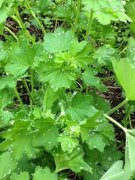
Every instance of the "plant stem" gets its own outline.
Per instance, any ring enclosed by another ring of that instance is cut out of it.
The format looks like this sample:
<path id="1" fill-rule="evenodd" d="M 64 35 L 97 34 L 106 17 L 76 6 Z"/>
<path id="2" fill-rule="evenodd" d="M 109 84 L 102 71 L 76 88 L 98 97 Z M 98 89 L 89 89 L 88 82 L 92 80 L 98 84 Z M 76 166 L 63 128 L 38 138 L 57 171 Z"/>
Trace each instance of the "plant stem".
<path id="1" fill-rule="evenodd" d="M 76 17 L 73 30 L 74 32 L 77 31 L 78 27 L 77 28 L 78 24 L 80 15 L 81 5 L 81 0 L 78 0 L 77 2 L 77 6 Z"/>
<path id="2" fill-rule="evenodd" d="M 91 31 L 92 24 L 93 16 L 93 12 L 94 14 L 93 10 L 91 10 L 90 15 L 89 22 L 88 23 L 88 27 L 86 32 L 86 36 L 85 39 L 88 40 L 90 31 Z"/>
<path id="3" fill-rule="evenodd" d="M 119 52 L 119 55 L 123 53 L 128 47 L 127 45 L 123 50 Z"/>
<path id="4" fill-rule="evenodd" d="M 110 121 L 115 124 L 115 125 L 121 129 L 122 129 L 126 134 L 128 130 L 119 123 L 114 119 L 106 114 L 104 114 L 104 118 L 105 117 Z"/>
<path id="5" fill-rule="evenodd" d="M 129 105 L 126 111 L 126 113 L 125 117 L 123 121 L 127 122 L 125 123 L 128 124 L 129 123 L 131 129 L 134 128 L 132 126 L 130 114 L 131 110 L 131 105 Z M 129 119 L 129 122 L 128 121 Z"/>
<path id="6" fill-rule="evenodd" d="M 19 102 L 22 107 L 23 105 L 23 103 L 17 90 L 17 88 L 15 88 L 14 91 L 16 95 L 16 97 L 17 97 Z"/>
<path id="7" fill-rule="evenodd" d="M 16 9 L 16 16 L 12 16 L 13 19 L 19 24 L 20 28 L 22 28 L 25 32 L 26 36 L 33 42 L 31 43 L 34 43 L 34 39 L 26 28 L 22 20 L 18 11 L 18 9 Z"/>
<path id="8" fill-rule="evenodd" d="M 112 114 L 120 108 L 124 106 L 128 101 L 127 97 L 126 99 L 119 104 L 108 112 L 107 114 L 110 115 Z"/>
<path id="9" fill-rule="evenodd" d="M 30 90 L 27 83 L 26 79 L 24 79 L 22 80 L 25 87 L 29 95 L 31 103 L 32 106 L 33 103 L 33 98 L 31 94 Z"/>
<path id="10" fill-rule="evenodd" d="M 31 8 L 29 4 L 26 3 L 24 4 L 25 6 L 29 11 L 31 13 L 33 17 L 37 22 L 43 33 L 44 35 L 46 32 L 46 31 L 42 23 L 43 22 L 40 22 L 38 18 L 36 16 L 34 12 Z"/>
<path id="11" fill-rule="evenodd" d="M 17 42 L 18 40 L 18 38 L 13 31 L 6 26 L 4 26 L 5 30 L 9 32 L 15 39 Z"/>
<path id="12" fill-rule="evenodd" d="M 31 70 L 31 94 L 33 94 L 34 88 L 34 72 L 32 68 Z"/>

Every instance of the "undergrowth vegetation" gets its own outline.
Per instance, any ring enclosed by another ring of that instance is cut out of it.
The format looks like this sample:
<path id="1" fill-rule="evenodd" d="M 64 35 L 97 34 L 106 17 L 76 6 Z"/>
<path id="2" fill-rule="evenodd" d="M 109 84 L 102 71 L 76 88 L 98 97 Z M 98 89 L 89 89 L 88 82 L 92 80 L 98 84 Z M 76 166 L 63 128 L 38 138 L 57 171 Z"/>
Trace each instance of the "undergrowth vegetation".
<path id="1" fill-rule="evenodd" d="M 131 180 L 135 178 L 135 118 L 134 114 L 135 108 L 135 36 L 135 0 L 35 0 L 0 0 L 0 180 L 73 180 Z M 109 97 L 113 92 L 113 98 Z"/>

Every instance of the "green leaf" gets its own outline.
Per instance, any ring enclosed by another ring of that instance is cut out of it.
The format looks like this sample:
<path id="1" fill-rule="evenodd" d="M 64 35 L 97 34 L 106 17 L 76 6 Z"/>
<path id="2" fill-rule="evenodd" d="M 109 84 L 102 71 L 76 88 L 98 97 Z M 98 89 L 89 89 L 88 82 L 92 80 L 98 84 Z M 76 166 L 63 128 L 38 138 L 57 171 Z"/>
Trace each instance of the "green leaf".
<path id="1" fill-rule="evenodd" d="M 59 89 L 64 87 L 65 88 L 70 88 L 71 84 L 75 81 L 75 76 L 74 72 L 71 72 L 73 71 L 67 69 L 67 70 L 62 67 L 61 66 L 57 68 L 58 67 L 49 66 L 47 71 L 45 70 L 43 70 L 40 74 L 40 78 L 41 76 L 40 80 L 44 82 L 49 82 L 50 85 L 53 90 L 56 91 Z"/>
<path id="2" fill-rule="evenodd" d="M 3 7 L 2 8 L 0 7 L 1 8 L 0 13 L 0 23 L 4 23 L 2 22 L 6 21 L 6 20 L 8 16 L 8 12 L 9 14 L 8 9 L 9 8 Z"/>
<path id="3" fill-rule="evenodd" d="M 11 122 L 9 121 L 14 118 L 13 114 L 9 111 L 5 110 L 6 111 L 1 111 L 0 118 L 1 116 L 2 124 L 3 126 Z M 0 124 L 0 126 L 1 126 L 1 125 Z"/>
<path id="4" fill-rule="evenodd" d="M 63 170 L 69 169 L 73 171 L 78 173 L 79 172 L 84 171 L 82 170 L 86 171 L 91 172 L 91 167 L 84 161 L 83 157 L 84 155 L 82 149 L 81 151 L 79 147 L 75 149 L 71 154 L 63 153 L 62 151 L 53 155 L 54 157 L 55 162 L 56 166 L 56 172 L 59 172 Z"/>
<path id="5" fill-rule="evenodd" d="M 125 12 L 122 0 L 116 1 L 118 0 L 113 0 L 109 1 L 107 0 L 103 0 L 102 2 L 99 0 L 84 0 L 83 2 L 84 6 L 84 10 L 90 12 L 88 11 L 93 11 L 94 13 L 93 18 L 96 18 L 101 24 L 106 25 L 110 24 L 112 20 L 113 21 L 120 21 L 118 20 L 126 22 L 127 21 L 131 21 L 131 20 L 125 13 Z"/>
<path id="6" fill-rule="evenodd" d="M 2 5 L 4 0 L 0 0 L 0 9 Z"/>
<path id="7" fill-rule="evenodd" d="M 2 90 L 6 88 L 15 88 L 16 86 L 16 81 L 13 77 L 9 76 L 2 76 L 4 77 L 0 77 L 0 90 Z"/>
<path id="8" fill-rule="evenodd" d="M 14 97 L 15 97 L 14 92 L 13 93 L 10 89 L 10 91 L 6 89 L 4 89 L 0 91 L 0 110 L 4 109 L 5 107 L 11 103 Z M 3 86 L 2 84 L 1 87 Z"/>
<path id="9" fill-rule="evenodd" d="M 122 152 L 118 151 L 117 146 L 116 148 L 116 144 L 115 142 L 110 145 L 106 147 L 105 148 L 104 152 L 99 154 L 98 160 L 102 166 L 105 171 L 106 169 L 106 171 L 111 167 L 113 163 L 121 159 L 122 159 L 123 155 L 122 157 Z"/>
<path id="10" fill-rule="evenodd" d="M 107 6 L 107 2 L 108 1 L 104 0 L 102 2 L 99 0 L 84 0 L 83 3 L 85 7 L 83 8 L 88 11 L 92 9 L 92 10 L 97 11 L 103 9 L 101 8 L 106 8 Z"/>
<path id="11" fill-rule="evenodd" d="M 58 179 L 57 174 L 51 172 L 49 168 L 47 167 L 44 168 L 44 169 L 40 167 L 36 167 L 35 172 L 33 175 L 33 180 L 57 180 Z"/>
<path id="12" fill-rule="evenodd" d="M 111 45 L 106 44 L 98 48 L 96 52 L 94 54 L 94 59 L 96 59 L 97 60 L 99 64 L 103 65 L 107 65 L 108 63 L 112 58 L 115 52 L 115 49 L 110 46 Z"/>
<path id="13" fill-rule="evenodd" d="M 92 117 L 97 111 L 92 104 L 91 96 L 87 95 L 84 95 L 80 93 L 77 93 L 74 97 L 72 101 L 71 107 L 69 108 L 67 112 L 71 117 L 74 121 L 75 120 L 81 121 L 85 119 L 85 118 Z"/>
<path id="14" fill-rule="evenodd" d="M 9 130 L 3 132 L 2 131 L 1 136 L 6 140 L 0 144 L 0 149 L 4 150 L 9 149 L 13 150 L 12 151 L 12 153 L 15 159 L 21 159 L 23 155 L 25 155 L 29 158 L 33 158 L 38 151 L 39 151 L 38 147 L 43 147 L 47 150 L 51 150 L 56 144 L 57 146 L 58 131 L 55 125 L 53 120 L 48 118 L 49 119 L 38 119 L 33 122 L 26 120 L 25 121 L 23 120 L 19 121 L 19 120 L 15 122 L 13 127 Z M 25 143 L 25 147 L 24 145 Z"/>
<path id="15" fill-rule="evenodd" d="M 102 97 L 101 96 L 97 96 L 95 93 L 94 98 L 94 105 L 96 109 L 101 110 L 105 112 L 111 111 L 110 110 L 110 105 L 108 101 Z"/>
<path id="16" fill-rule="evenodd" d="M 0 155 L 0 165 L 1 163 L 0 172 L 0 179 L 6 178 L 6 176 L 10 175 L 10 174 L 14 169 L 15 171 L 16 165 L 16 163 L 11 156 L 11 153 L 9 152 L 4 152 L 4 153 Z"/>
<path id="17" fill-rule="evenodd" d="M 44 42 L 44 46 L 45 50 L 49 52 L 50 53 L 56 53 L 69 50 L 73 39 L 74 39 L 72 32 L 70 31 L 65 32 L 62 28 L 57 28 L 59 29 L 56 29 L 54 33 L 47 33 L 44 38 L 45 44 Z"/>
<path id="18" fill-rule="evenodd" d="M 113 180 L 119 180 L 117 179 L 121 180 L 125 179 L 126 180 L 130 180 L 133 174 L 133 172 L 129 171 L 124 171 L 123 168 L 123 163 L 122 161 L 118 161 L 114 163 L 111 167 L 104 175 L 100 180 L 108 180 L 106 179 Z"/>
<path id="19" fill-rule="evenodd" d="M 19 174 L 13 173 L 12 174 L 10 178 L 12 180 L 29 180 L 29 173 L 27 172 L 23 172 Z"/>
<path id="20" fill-rule="evenodd" d="M 24 154 L 28 156 L 30 158 L 34 156 L 37 151 L 38 150 L 34 148 L 32 144 L 33 135 L 30 130 L 30 122 L 26 121 L 17 121 L 16 123 L 15 121 L 14 127 L 11 129 L 2 133 L 1 136 L 6 139 L 5 141 L 0 144 L 0 149 L 6 150 L 7 149 L 11 149 L 12 151 L 12 153 L 15 159 L 21 159 Z M 25 143 L 25 147 L 24 145 Z"/>
<path id="21" fill-rule="evenodd" d="M 132 2 L 128 2 L 126 5 L 126 8 L 128 16 L 131 18 L 132 22 L 130 23 L 130 27 L 131 31 L 135 33 L 135 15 L 134 17 L 135 11 L 135 1 L 130 1 Z"/>
<path id="22" fill-rule="evenodd" d="M 61 136 L 58 138 L 59 143 L 60 141 L 61 147 L 63 152 L 66 152 L 70 154 L 71 152 L 72 154 L 72 152 L 79 144 L 78 140 L 74 138 L 67 136 L 63 136 L 65 135 Z"/>
<path id="23" fill-rule="evenodd" d="M 120 83 L 125 91 L 126 95 L 126 96 L 128 99 L 129 100 L 133 100 L 134 102 L 135 98 L 135 91 L 133 91 L 135 84 L 135 69 L 132 67 L 127 59 L 122 59 L 118 61 L 116 60 L 112 61 L 114 69 L 115 72 Z M 125 73 L 126 71 L 126 75 Z"/>
<path id="24" fill-rule="evenodd" d="M 86 85 L 89 86 L 87 85 L 92 86 L 102 91 L 106 91 L 106 88 L 101 81 L 100 78 L 96 77 L 93 71 L 95 71 L 93 69 L 89 67 L 90 68 L 86 69 L 82 75 L 83 80 Z"/>
<path id="25" fill-rule="evenodd" d="M 95 134 L 91 134 L 88 139 L 87 142 L 89 149 L 96 149 L 100 151 L 101 152 L 103 152 L 106 145 L 104 141 L 104 140 L 101 135 Z"/>
<path id="26" fill-rule="evenodd" d="M 14 45 L 12 51 L 10 50 L 9 54 L 9 58 L 10 62 L 6 65 L 5 70 L 10 74 L 12 74 L 17 77 L 20 76 L 21 76 L 27 71 L 29 67 L 36 68 L 34 67 L 38 66 L 39 62 L 42 61 L 41 54 L 42 50 L 42 46 L 39 44 L 35 44 L 32 46 L 29 44 L 27 40 L 20 40 L 20 42 Z"/>
<path id="27" fill-rule="evenodd" d="M 130 39 L 129 37 L 128 46 L 127 56 L 130 64 L 135 68 L 135 39 L 131 37 Z"/>
<path id="28" fill-rule="evenodd" d="M 43 103 L 43 106 L 44 110 L 50 109 L 53 105 L 53 103 L 57 100 L 58 96 L 56 92 L 54 92 L 52 88 L 49 86 L 48 86 L 45 92 Z"/>
<path id="29" fill-rule="evenodd" d="M 83 142 L 87 140 L 89 137 L 90 132 L 95 129 L 97 128 L 98 129 L 100 124 L 104 122 L 104 119 L 102 119 L 101 112 L 97 111 L 99 112 L 96 112 L 93 116 L 89 118 L 81 124 L 80 128 L 82 139 Z"/>
<path id="30" fill-rule="evenodd" d="M 0 61 L 1 61 L 7 58 L 7 52 L 4 48 L 4 43 L 2 42 L 0 42 Z"/>
<path id="31" fill-rule="evenodd" d="M 53 149 L 57 144 L 57 140 L 59 133 L 58 135 L 58 130 L 55 124 L 55 121 L 49 118 L 45 118 L 47 119 L 40 119 L 42 120 L 37 119 L 35 123 L 35 129 L 37 130 L 35 138 L 33 141 L 34 146 L 40 147 L 42 146 L 48 151 Z"/>
<path id="32" fill-rule="evenodd" d="M 135 162 L 134 164 L 135 160 L 135 153 L 134 149 L 135 145 L 135 137 L 131 134 L 130 133 L 132 133 L 132 130 L 129 134 L 128 131 L 126 134 L 126 143 L 125 158 L 125 169 L 129 169 L 133 171 L 135 171 Z"/>

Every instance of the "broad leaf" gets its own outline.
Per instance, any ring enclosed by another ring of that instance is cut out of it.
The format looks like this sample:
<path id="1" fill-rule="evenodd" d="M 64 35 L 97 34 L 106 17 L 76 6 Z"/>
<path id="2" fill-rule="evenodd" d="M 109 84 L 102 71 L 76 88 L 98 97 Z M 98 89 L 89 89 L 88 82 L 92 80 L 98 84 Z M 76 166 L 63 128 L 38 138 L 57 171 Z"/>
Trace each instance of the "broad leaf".
<path id="1" fill-rule="evenodd" d="M 126 135 L 126 143 L 125 158 L 125 171 L 126 169 L 129 170 L 127 169 L 134 171 L 135 171 L 135 162 L 134 164 L 135 160 L 135 136 L 134 136 L 131 134 L 127 132 Z"/>
<path id="2" fill-rule="evenodd" d="M 63 152 L 66 152 L 70 154 L 71 152 L 72 154 L 72 152 L 79 144 L 78 140 L 75 138 L 74 138 L 67 136 L 63 136 L 65 135 L 61 136 L 58 138 L 59 143 L 60 141 L 61 147 Z"/>
<path id="3" fill-rule="evenodd" d="M 63 153 L 62 151 L 58 153 L 53 155 L 54 157 L 55 162 L 56 166 L 56 171 L 59 172 L 59 171 L 69 169 L 75 172 L 77 172 L 86 171 L 91 172 L 91 167 L 84 161 L 83 157 L 83 153 L 80 149 L 79 147 L 75 149 L 71 154 Z"/>
<path id="4" fill-rule="evenodd" d="M 93 86 L 98 89 L 102 91 L 106 91 L 106 88 L 101 81 L 100 78 L 96 77 L 93 71 L 95 71 L 91 68 L 87 68 L 89 69 L 86 69 L 82 75 L 82 77 L 84 82 L 87 86 L 90 85 L 88 86 Z"/>
<path id="5" fill-rule="evenodd" d="M 124 22 L 132 20 L 125 14 L 124 6 L 123 5 L 123 1 L 121 0 L 118 1 L 116 0 L 107 1 L 109 0 L 103 0 L 102 2 L 99 0 L 84 0 L 83 2 L 84 6 L 84 10 L 89 12 L 91 12 L 89 11 L 94 12 L 94 18 L 96 18 L 101 24 L 106 25 L 111 23 L 111 21 L 124 21 Z"/>
<path id="6" fill-rule="evenodd" d="M 50 53 L 56 53 L 69 50 L 73 39 L 74 39 L 72 32 L 70 31 L 65 32 L 63 29 L 59 28 L 53 33 L 47 33 L 44 38 L 44 46 L 45 50 L 49 52 Z"/>
<path id="7" fill-rule="evenodd" d="M 54 92 L 52 88 L 49 86 L 48 86 L 45 92 L 43 103 L 43 106 L 44 110 L 50 109 L 53 105 L 53 103 L 57 100 L 58 96 L 56 92 Z"/>
<path id="8" fill-rule="evenodd" d="M 103 152 L 106 145 L 104 140 L 102 136 L 97 134 L 91 134 L 88 139 L 87 142 L 89 149 L 97 149 L 101 152 Z"/>
<path id="9" fill-rule="evenodd" d="M 124 171 L 123 168 L 123 163 L 122 161 L 118 161 L 114 163 L 111 167 L 104 175 L 100 180 L 108 180 L 106 179 L 113 180 L 119 180 L 117 179 L 121 180 L 125 179 L 126 180 L 130 180 L 133 174 L 133 172 L 129 171 Z"/>
<path id="10" fill-rule="evenodd" d="M 65 88 L 70 88 L 71 84 L 75 81 L 76 75 L 75 77 L 75 73 L 70 70 L 60 66 L 61 67 L 56 68 L 58 67 L 49 66 L 48 69 L 48 70 L 43 69 L 43 70 L 40 74 L 40 80 L 44 82 L 49 82 L 50 85 L 53 90 L 54 88 L 54 91 L 58 91 L 57 90 L 64 87 Z"/>
<path id="11" fill-rule="evenodd" d="M 110 46 L 111 45 L 106 44 L 98 48 L 96 52 L 94 54 L 94 59 L 96 59 L 97 60 L 99 64 L 103 65 L 107 65 L 109 63 L 112 58 L 115 52 L 115 49 Z"/>
<path id="12" fill-rule="evenodd" d="M 11 156 L 11 153 L 9 152 L 4 152 L 4 153 L 0 155 L 0 179 L 6 178 L 6 176 L 10 175 L 10 174 L 16 167 L 16 163 Z"/>
<path id="13" fill-rule="evenodd" d="M 57 143 L 58 131 L 55 125 L 54 126 L 54 121 L 50 119 L 37 119 L 36 122 L 33 122 L 25 120 L 20 121 L 16 121 L 13 127 L 8 131 L 2 132 L 1 135 L 4 139 L 5 137 L 5 141 L 0 144 L 0 149 L 4 150 L 9 149 L 11 149 L 14 157 L 15 157 L 16 160 L 21 159 L 23 155 L 25 155 L 29 158 L 33 158 L 35 154 L 39 151 L 38 148 L 39 147 L 45 147 L 46 150 L 51 150 Z M 24 145 L 25 143 L 25 147 Z"/>
<path id="14" fill-rule="evenodd" d="M 29 180 L 30 178 L 29 177 L 29 173 L 27 172 L 23 172 L 19 174 L 13 173 L 12 174 L 10 178 L 12 180 Z"/>
<path id="15" fill-rule="evenodd" d="M 51 118 L 48 118 L 44 119 L 40 119 L 42 120 L 37 119 L 35 123 L 35 128 L 37 132 L 36 133 L 35 139 L 33 141 L 34 146 L 36 146 L 41 147 L 41 146 L 45 147 L 46 150 L 51 150 L 57 145 L 58 131 L 58 130 L 55 124 L 54 120 L 50 119 Z"/>
<path id="16" fill-rule="evenodd" d="M 112 61 L 114 69 L 115 72 L 119 81 L 126 93 L 126 98 L 127 96 L 128 100 L 135 100 L 135 91 L 133 91 L 135 84 L 135 69 L 132 67 L 127 59 L 122 59 L 118 61 L 116 60 Z"/>
<path id="17" fill-rule="evenodd" d="M 44 169 L 40 167 L 36 167 L 35 172 L 33 175 L 33 180 L 57 180 L 58 178 L 57 179 L 57 174 L 51 172 L 49 168 L 47 167 L 44 168 Z"/>
<path id="18" fill-rule="evenodd" d="M 71 107 L 69 108 L 67 113 L 70 114 L 71 118 L 74 120 L 82 121 L 83 120 L 88 117 L 92 117 L 97 111 L 92 104 L 91 96 L 87 95 L 84 95 L 80 93 L 77 93 L 73 99 L 72 102 Z"/>
<path id="19" fill-rule="evenodd" d="M 42 61 L 41 55 L 42 49 L 42 48 L 41 44 L 36 44 L 32 46 L 29 44 L 27 40 L 23 40 L 16 44 L 12 51 L 10 50 L 9 54 L 9 58 L 10 62 L 6 65 L 5 70 L 10 74 L 12 74 L 17 77 L 20 76 L 22 76 L 30 67 L 32 68 L 36 68 L 34 67 L 38 66 L 39 62 Z"/>
<path id="20" fill-rule="evenodd" d="M 3 76 L 5 77 L 0 77 L 0 90 L 2 90 L 6 88 L 15 88 L 16 86 L 16 81 L 13 77 L 9 76 Z"/>

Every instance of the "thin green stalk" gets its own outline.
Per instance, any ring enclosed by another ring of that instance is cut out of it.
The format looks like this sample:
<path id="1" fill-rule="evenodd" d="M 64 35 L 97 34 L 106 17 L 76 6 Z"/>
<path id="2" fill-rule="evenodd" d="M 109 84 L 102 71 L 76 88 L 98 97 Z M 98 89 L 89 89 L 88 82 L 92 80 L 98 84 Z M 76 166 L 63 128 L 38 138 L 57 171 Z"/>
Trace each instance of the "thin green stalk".
<path id="1" fill-rule="evenodd" d="M 19 102 L 22 107 L 23 105 L 23 103 L 17 90 L 17 88 L 14 89 L 15 94 L 18 99 Z"/>
<path id="2" fill-rule="evenodd" d="M 112 114 L 119 109 L 125 105 L 128 101 L 128 99 L 126 99 L 123 101 L 115 107 L 108 112 L 107 114 L 110 115 Z"/>
<path id="3" fill-rule="evenodd" d="M 89 22 L 88 23 L 88 27 L 86 32 L 86 36 L 85 39 L 88 40 L 90 31 L 91 31 L 92 24 L 93 16 L 94 13 L 93 10 L 91 10 L 90 15 Z"/>
<path id="4" fill-rule="evenodd" d="M 25 87 L 27 91 L 30 98 L 30 103 L 32 106 L 33 102 L 33 98 L 31 94 L 30 90 L 27 83 L 26 79 L 24 79 L 22 80 Z"/>
<path id="5" fill-rule="evenodd" d="M 114 119 L 106 114 L 104 114 L 104 118 L 105 117 L 110 121 L 115 124 L 115 125 L 121 129 L 122 129 L 126 134 L 128 130 L 119 123 Z"/>
<path id="6" fill-rule="evenodd" d="M 24 29 L 24 31 L 26 35 L 32 42 L 33 44 L 35 42 L 34 39 L 26 28 L 22 20 L 18 11 L 18 9 L 16 9 L 16 17 L 15 15 L 11 17 L 19 24 L 20 28 Z"/>
<path id="7" fill-rule="evenodd" d="M 13 15 L 14 16 L 11 16 L 13 20 L 15 20 L 18 24 L 20 28 L 23 28 L 22 23 L 21 25 L 19 18 L 18 20 L 17 16 Z"/>
<path id="8" fill-rule="evenodd" d="M 119 56 L 121 54 L 126 50 L 127 50 L 128 46 L 126 46 L 123 50 L 119 52 Z"/>
<path id="9" fill-rule="evenodd" d="M 129 105 L 127 109 L 125 117 L 123 121 L 125 121 L 127 125 L 129 123 L 131 129 L 134 128 L 132 126 L 130 114 L 131 112 L 131 105 Z M 129 122 L 128 121 L 129 119 Z"/>
<path id="10" fill-rule="evenodd" d="M 18 38 L 13 31 L 6 26 L 4 26 L 5 30 L 9 32 L 15 39 L 17 42 L 18 40 Z"/>
<path id="11" fill-rule="evenodd" d="M 41 21 L 40 23 L 40 21 L 36 16 L 34 12 L 31 8 L 29 4 L 26 3 L 24 4 L 25 6 L 29 11 L 32 15 L 33 17 L 37 22 L 43 33 L 44 35 L 46 32 L 46 31 L 42 23 Z"/>
<path id="12" fill-rule="evenodd" d="M 34 72 L 31 68 L 31 94 L 33 94 L 34 90 Z"/>
<path id="13" fill-rule="evenodd" d="M 78 0 L 77 2 L 77 6 L 76 17 L 73 29 L 74 32 L 77 31 L 78 28 L 77 28 L 80 16 L 81 4 L 81 0 Z"/>

